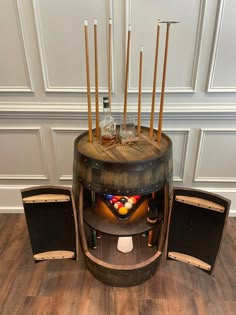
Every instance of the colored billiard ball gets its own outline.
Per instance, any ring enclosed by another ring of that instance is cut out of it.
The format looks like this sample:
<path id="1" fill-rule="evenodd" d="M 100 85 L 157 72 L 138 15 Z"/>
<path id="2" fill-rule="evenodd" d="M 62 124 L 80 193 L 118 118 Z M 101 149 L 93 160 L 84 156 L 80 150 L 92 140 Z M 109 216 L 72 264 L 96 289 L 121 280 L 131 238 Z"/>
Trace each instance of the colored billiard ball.
<path id="1" fill-rule="evenodd" d="M 132 204 L 135 203 L 134 200 L 134 198 L 133 197 L 129 197 L 128 200 L 128 202 Z M 136 200 L 135 199 L 135 201 L 136 201 Z"/>
<path id="2" fill-rule="evenodd" d="M 110 201 L 113 205 L 114 204 L 118 201 L 116 197 L 112 197 L 114 198 L 110 199 Z"/>
<path id="3" fill-rule="evenodd" d="M 122 197 L 122 199 L 121 197 L 119 201 L 123 203 L 124 205 L 126 203 L 128 199 L 126 197 Z"/>
<path id="4" fill-rule="evenodd" d="M 109 200 L 113 198 L 113 195 L 109 194 L 107 194 L 106 193 L 105 198 Z"/>
<path id="5" fill-rule="evenodd" d="M 131 209 L 132 208 L 132 204 L 130 202 L 126 202 L 124 206 L 126 207 L 124 208 Z"/>
<path id="6" fill-rule="evenodd" d="M 123 206 L 122 202 L 118 201 L 114 204 L 115 209 L 119 209 L 119 208 L 123 207 Z"/>
<path id="7" fill-rule="evenodd" d="M 118 213 L 121 215 L 126 215 L 128 213 L 128 209 L 126 207 L 122 207 L 118 209 Z"/>

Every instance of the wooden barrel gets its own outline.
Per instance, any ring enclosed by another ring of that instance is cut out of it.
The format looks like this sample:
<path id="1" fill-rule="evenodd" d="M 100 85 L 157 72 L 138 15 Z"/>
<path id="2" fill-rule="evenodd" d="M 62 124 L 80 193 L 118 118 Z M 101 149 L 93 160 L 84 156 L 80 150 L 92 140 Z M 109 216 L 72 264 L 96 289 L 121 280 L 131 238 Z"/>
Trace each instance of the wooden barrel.
<path id="1" fill-rule="evenodd" d="M 88 132 L 84 133 L 75 139 L 74 148 L 74 181 L 75 185 L 79 182 L 85 187 L 98 193 L 108 193 L 119 195 L 134 195 L 138 194 L 143 195 L 151 193 L 160 189 L 164 186 L 166 182 L 172 180 L 172 145 L 171 141 L 167 135 L 162 134 L 161 144 L 154 140 L 150 140 L 148 136 L 149 129 L 143 127 L 139 141 L 123 145 L 115 145 L 111 147 L 102 146 L 98 140 L 94 137 L 93 143 L 88 142 Z"/>
<path id="2" fill-rule="evenodd" d="M 172 159 L 172 143 L 168 136 L 163 133 L 160 144 L 156 140 L 157 136 L 155 132 L 153 139 L 149 139 L 149 129 L 143 127 L 141 135 L 136 142 L 131 142 L 125 145 L 119 143 L 109 147 L 102 146 L 93 131 L 93 143 L 88 142 L 88 131 L 77 137 L 74 143 L 73 189 L 76 205 L 79 215 L 79 229 L 81 246 L 87 267 L 96 278 L 107 284 L 114 286 L 132 286 L 144 282 L 154 274 L 158 265 L 166 235 L 169 210 L 169 198 L 172 188 L 172 174 L 173 170 Z M 138 208 L 128 220 L 120 222 L 109 210 L 105 211 L 96 201 L 96 197 L 91 197 L 91 202 L 87 202 L 87 194 L 93 195 L 100 195 L 104 194 L 125 195 L 140 195 L 144 198 L 154 192 L 158 192 L 164 203 L 161 216 L 157 223 L 151 226 L 147 222 L 147 208 Z M 119 253 L 116 248 L 117 238 L 131 235 L 134 240 L 134 248 L 132 252 L 127 254 Z M 155 240 L 154 245 L 151 249 L 147 240 L 142 236 L 146 233 L 152 233 Z M 97 242 L 98 248 L 94 251 L 94 234 L 97 230 L 104 235 Z"/>
<path id="3" fill-rule="evenodd" d="M 93 275 L 99 280 L 106 284 L 119 287 L 128 287 L 138 285 L 146 281 L 154 275 L 158 266 L 160 262 L 160 258 L 161 252 L 157 252 L 148 262 L 146 261 L 143 263 L 133 265 L 129 265 L 126 269 L 122 266 L 113 265 L 102 262 L 96 259 L 91 255 L 85 255 L 85 260 L 88 268 Z"/>

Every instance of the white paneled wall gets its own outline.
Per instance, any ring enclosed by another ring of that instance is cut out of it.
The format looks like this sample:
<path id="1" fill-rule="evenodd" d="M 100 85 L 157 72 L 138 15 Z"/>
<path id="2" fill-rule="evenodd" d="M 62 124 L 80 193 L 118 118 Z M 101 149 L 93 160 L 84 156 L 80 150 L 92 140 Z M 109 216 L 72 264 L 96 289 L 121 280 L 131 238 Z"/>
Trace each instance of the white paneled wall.
<path id="1" fill-rule="evenodd" d="M 126 32 L 128 24 L 132 24 L 131 61 L 130 92 L 138 92 L 138 70 L 139 47 L 141 43 L 144 47 L 144 56 L 143 65 L 144 69 L 143 78 L 143 92 L 152 92 L 152 88 L 154 61 L 155 52 L 156 28 L 158 18 L 163 21 L 177 21 L 180 23 L 171 25 L 166 87 L 166 91 L 171 92 L 192 92 L 195 90 L 201 40 L 203 19 L 205 8 L 205 0 L 184 1 L 185 9 L 176 2 L 169 0 L 158 3 L 156 0 L 148 1 L 145 5 L 144 11 L 144 0 L 129 0 L 127 3 L 127 15 Z M 162 66 L 164 53 L 165 35 L 165 25 L 161 24 L 162 31 L 160 36 L 158 76 L 158 85 L 161 86 Z M 185 12 L 191 12 L 190 16 Z M 188 47 L 185 46 L 187 41 Z"/>
<path id="2" fill-rule="evenodd" d="M 236 21 L 234 18 L 235 3 L 231 0 L 221 0 L 218 12 L 214 41 L 213 51 L 211 63 L 209 80 L 208 91 L 211 92 L 236 92 L 235 62 L 236 48 L 234 37 L 234 33 L 236 29 Z"/>
<path id="3" fill-rule="evenodd" d="M 45 0 L 33 0 L 38 43 L 40 54 L 40 59 L 41 63 L 45 89 L 48 92 L 86 92 L 85 62 L 84 37 L 83 22 L 86 17 L 90 26 L 90 35 L 93 35 L 94 16 L 99 22 L 99 33 L 98 50 L 103 52 L 98 55 L 98 64 L 105 68 L 107 57 L 107 52 L 106 45 L 108 36 L 107 22 L 112 13 L 112 1 L 100 1 L 100 3 L 91 0 L 69 1 L 69 6 L 67 1 L 61 1 L 53 0 L 49 2 Z M 101 70 L 99 79 L 100 83 L 100 91 L 107 91 L 107 73 Z M 91 64 L 91 78 L 94 78 L 94 58 L 90 58 Z M 91 52 L 93 48 L 93 36 L 89 36 L 89 47 Z M 91 83 L 94 87 L 94 82 Z"/>
<path id="4" fill-rule="evenodd" d="M 112 51 L 112 111 L 117 119 L 123 109 L 126 46 L 128 25 L 131 24 L 131 44 L 128 89 L 128 112 L 137 113 L 137 101 L 140 45 L 143 45 L 142 124 L 148 127 L 152 91 L 157 24 L 158 19 L 179 21 L 179 24 L 171 25 L 168 58 L 163 128 L 173 141 L 174 158 L 174 185 L 199 188 L 220 194 L 232 200 L 230 215 L 236 215 L 236 46 L 234 38 L 236 29 L 234 14 L 236 7 L 235 0 L 184 0 L 180 1 L 170 0 L 162 1 L 146 0 L 79 0 L 1 0 L 0 5 L 0 35 L 1 40 L 0 63 L 0 212 L 23 212 L 19 189 L 36 185 L 71 185 L 73 168 L 73 142 L 78 135 L 87 129 L 87 105 L 84 37 L 84 19 L 88 20 L 90 72 L 92 92 L 94 89 L 94 52 L 93 31 L 94 17 L 98 22 L 98 59 L 100 102 L 107 91 L 108 20 L 111 16 L 113 22 Z M 161 23 L 158 62 L 155 117 L 155 129 L 157 126 L 161 83 L 162 78 L 166 25 Z M 94 93 L 92 93 L 92 107 L 94 116 Z"/>
<path id="5" fill-rule="evenodd" d="M 6 128 L 0 128 L 0 142 L 1 152 L 0 175 L 0 180 L 37 180 L 39 179 L 48 180 L 48 176 L 46 160 L 46 149 L 43 142 L 43 138 L 40 132 L 40 127 L 31 127 L 33 128 L 25 127 L 8 127 Z"/>
<path id="6" fill-rule="evenodd" d="M 82 130 L 77 129 L 65 128 L 53 128 L 51 129 L 53 138 L 54 146 L 53 146 L 55 154 L 55 161 L 57 173 L 57 179 L 58 181 L 67 180 L 72 181 L 72 174 L 73 156 L 74 152 L 73 143 L 76 138 L 80 133 L 81 135 Z"/>
<path id="7" fill-rule="evenodd" d="M 194 181 L 217 182 L 236 182 L 236 165 L 234 165 L 236 158 L 236 129 L 202 129 L 198 148 L 198 152 L 195 171 Z"/>
<path id="8" fill-rule="evenodd" d="M 172 130 L 164 130 L 165 133 L 171 138 L 172 142 L 174 155 L 173 157 L 174 171 L 173 175 L 174 181 L 179 182 L 184 182 L 185 163 L 187 155 L 188 142 L 190 129 L 177 129 L 173 128 Z"/>
<path id="9" fill-rule="evenodd" d="M 0 67 L 1 71 L 0 82 L 0 92 L 23 92 L 32 91 L 32 86 L 29 66 L 23 27 L 22 24 L 22 18 L 20 2 L 18 1 L 14 1 L 2 0 L 0 4 L 1 17 L 0 22 L 0 37 L 2 40 L 0 60 Z"/>

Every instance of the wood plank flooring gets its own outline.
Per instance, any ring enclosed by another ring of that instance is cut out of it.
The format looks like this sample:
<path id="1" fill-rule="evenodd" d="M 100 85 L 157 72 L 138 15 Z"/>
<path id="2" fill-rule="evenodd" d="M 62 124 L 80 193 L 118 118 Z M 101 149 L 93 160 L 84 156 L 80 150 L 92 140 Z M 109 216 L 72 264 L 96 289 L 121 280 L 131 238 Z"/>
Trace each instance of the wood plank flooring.
<path id="1" fill-rule="evenodd" d="M 0 315 L 27 314 L 97 315 L 179 315 L 228 315 L 236 315 L 236 218 L 229 218 L 220 253 L 212 276 L 194 267 L 178 262 L 165 260 L 163 256 L 160 261 L 160 265 L 155 275 L 143 284 L 129 288 L 116 288 L 105 285 L 94 278 L 87 270 L 81 252 L 78 262 L 67 260 L 52 261 L 35 264 L 33 260 L 24 214 L 0 214 Z"/>

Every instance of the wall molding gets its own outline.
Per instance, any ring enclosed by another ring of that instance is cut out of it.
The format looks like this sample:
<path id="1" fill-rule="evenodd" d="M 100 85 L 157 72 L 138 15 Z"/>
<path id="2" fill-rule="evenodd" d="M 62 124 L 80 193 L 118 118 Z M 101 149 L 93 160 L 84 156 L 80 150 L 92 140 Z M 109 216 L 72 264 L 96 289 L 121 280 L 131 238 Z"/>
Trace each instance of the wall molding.
<path id="1" fill-rule="evenodd" d="M 175 87 L 169 88 L 171 87 L 166 86 L 165 91 L 167 93 L 192 93 L 196 91 L 196 87 L 198 72 L 198 67 L 199 63 L 201 46 L 203 27 L 205 13 L 206 5 L 206 0 L 200 0 L 198 20 L 197 27 L 195 47 L 191 75 L 191 81 L 190 79 L 191 84 L 190 86 L 182 87 Z M 132 4 L 132 0 L 126 0 L 126 20 L 125 31 L 127 35 L 128 29 L 128 25 L 131 24 L 131 16 Z M 130 79 L 130 75 L 129 77 L 128 86 L 128 92 L 131 93 L 138 93 L 138 87 L 131 87 Z M 142 93 L 152 93 L 152 86 L 142 90 Z M 161 92 L 161 88 L 157 87 L 155 92 L 160 93 Z M 131 45 L 130 47 L 130 52 L 131 50 Z M 129 68 L 129 72 L 130 74 L 130 70 Z M 127 38 L 126 41 L 127 43 Z"/>
<path id="2" fill-rule="evenodd" d="M 190 130 L 189 128 L 185 128 L 183 129 L 179 128 L 165 129 L 164 127 L 163 131 L 167 133 L 168 135 L 173 134 L 182 134 L 184 138 L 183 139 L 183 145 L 181 158 L 180 163 L 180 171 L 179 176 L 174 177 L 173 180 L 175 182 L 183 182 L 184 180 L 185 171 L 186 165 L 186 160 L 188 148 L 189 138 Z"/>
<path id="3" fill-rule="evenodd" d="M 199 171 L 202 158 L 202 154 L 204 145 L 204 140 L 207 133 L 221 134 L 225 133 L 229 133 L 231 132 L 236 134 L 236 129 L 230 129 L 224 128 L 220 129 L 210 128 L 203 128 L 205 129 L 201 129 L 201 131 L 199 143 L 197 153 L 197 158 L 195 166 L 193 182 L 220 182 L 229 183 L 236 182 L 236 177 L 212 177 L 214 176 L 208 177 L 200 177 L 199 175 Z"/>
<path id="4" fill-rule="evenodd" d="M 41 127 L 35 127 L 37 126 L 33 127 L 0 127 L 0 134 L 2 130 L 3 131 L 9 131 L 9 133 L 13 131 L 19 131 L 17 132 L 25 131 L 30 133 L 34 132 L 39 138 L 39 141 L 42 154 L 43 161 L 43 165 L 45 174 L 35 174 L 31 175 L 19 174 L 1 174 L 0 176 L 0 180 L 47 180 L 49 179 L 48 174 L 48 169 L 46 159 L 46 155 L 44 141 L 42 133 Z"/>
<path id="5" fill-rule="evenodd" d="M 57 173 L 57 180 L 62 181 L 72 181 L 73 179 L 73 178 L 72 174 L 60 174 L 59 171 L 60 168 L 59 167 L 60 164 L 59 159 L 58 149 L 56 141 L 56 135 L 62 133 L 72 133 L 77 132 L 78 137 L 82 132 L 83 132 L 87 130 L 87 129 L 82 128 L 56 127 L 52 127 L 51 130 L 52 134 L 53 144 L 55 154 L 55 161 Z"/>
<path id="6" fill-rule="evenodd" d="M 11 214 L 20 213 L 24 213 L 23 205 L 22 207 L 18 206 L 20 207 L 16 206 L 10 207 L 11 206 L 3 207 L 0 206 L 0 213 L 6 213 Z"/>
<path id="7" fill-rule="evenodd" d="M 42 73 L 44 85 L 45 92 L 49 92 L 72 93 L 83 93 L 87 92 L 87 86 L 77 86 L 79 87 L 73 86 L 68 87 L 66 86 L 51 86 L 50 82 L 46 52 L 44 41 L 41 19 L 39 3 L 39 0 L 33 0 L 34 16 L 36 31 L 40 57 Z M 112 38 L 112 70 L 111 68 L 112 74 L 112 92 L 114 92 L 114 38 Z M 109 12 L 110 16 L 113 16 L 113 0 L 109 0 Z M 108 92 L 108 87 L 99 87 L 99 92 L 104 93 Z M 95 91 L 95 87 L 91 86 L 91 92 L 94 93 Z M 113 36 L 114 34 L 114 25 L 112 25 L 113 29 Z M 90 59 L 91 57 L 91 51 L 90 53 Z"/>
<path id="8" fill-rule="evenodd" d="M 0 102 L 0 118 L 9 119 L 19 118 L 30 119 L 52 118 L 80 119 L 87 119 L 87 102 L 80 103 L 70 102 L 49 102 Z M 165 103 L 164 115 L 164 119 L 179 119 L 183 120 L 190 119 L 200 119 L 204 120 L 213 119 L 236 119 L 236 104 L 218 103 L 220 104 L 210 103 L 205 104 L 201 103 Z M 142 119 L 149 118 L 150 108 L 150 103 L 142 103 Z M 114 103 L 112 104 L 114 116 L 119 113 L 121 113 L 123 109 L 120 103 Z M 137 113 L 137 103 L 129 103 L 129 111 L 132 113 Z M 92 104 L 93 118 L 95 115 L 95 104 Z"/>
<path id="9" fill-rule="evenodd" d="M 236 92 L 236 85 L 235 87 L 227 86 L 218 87 L 214 87 L 214 82 L 213 84 L 215 72 L 218 55 L 218 52 L 221 33 L 224 15 L 224 11 L 226 2 L 226 0 L 220 0 L 218 8 L 218 12 L 217 16 L 215 32 L 213 47 L 211 58 L 210 69 L 208 79 L 207 88 L 207 92 L 223 92 L 221 93 L 228 92 Z"/>
<path id="10" fill-rule="evenodd" d="M 29 58 L 27 50 L 26 38 L 22 20 L 23 21 L 24 20 L 21 5 L 22 7 L 22 4 L 20 0 L 14 0 L 13 3 L 14 3 L 15 15 L 17 24 L 17 28 L 20 42 L 22 55 L 24 66 L 25 73 L 27 82 L 27 86 L 0 86 L 0 92 L 33 92 L 32 81 L 31 77 L 32 77 L 30 70 L 29 63 Z"/>

